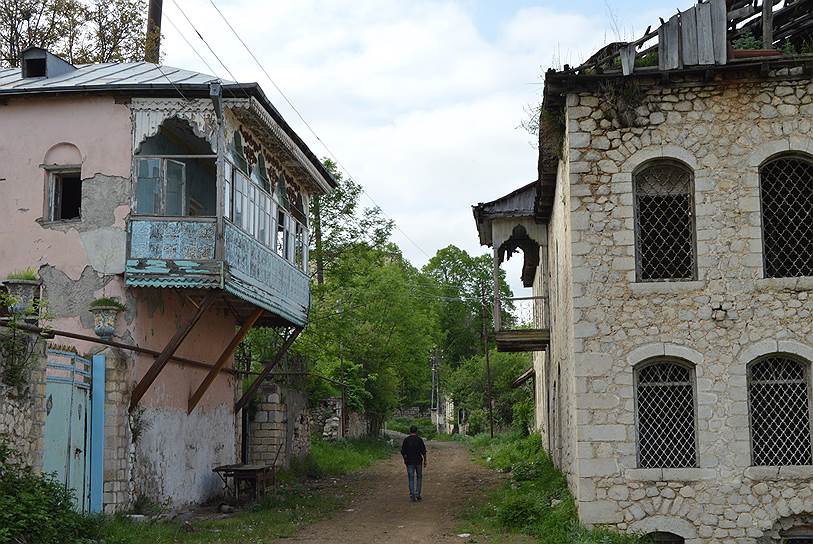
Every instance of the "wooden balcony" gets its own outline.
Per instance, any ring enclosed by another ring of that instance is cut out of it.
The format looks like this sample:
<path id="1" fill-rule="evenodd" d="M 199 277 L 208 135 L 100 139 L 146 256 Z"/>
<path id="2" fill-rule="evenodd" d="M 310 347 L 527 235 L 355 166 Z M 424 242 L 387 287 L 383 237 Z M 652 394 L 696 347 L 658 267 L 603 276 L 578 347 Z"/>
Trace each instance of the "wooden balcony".
<path id="1" fill-rule="evenodd" d="M 494 308 L 494 325 L 497 350 L 501 352 L 518 352 L 541 351 L 546 350 L 550 342 L 549 311 L 546 297 L 538 296 L 534 297 L 517 297 L 506 299 L 496 298 Z"/>
<path id="2" fill-rule="evenodd" d="M 216 258 L 217 219 L 212 217 L 175 217 L 139 216 L 131 219 L 129 223 L 125 283 L 131 287 L 177 288 L 201 290 L 216 289 L 246 305 L 265 309 L 268 313 L 267 324 L 289 324 L 302 327 L 307 323 L 310 295 L 309 278 L 293 264 L 227 220 L 223 220 L 224 245 L 222 258 Z"/>

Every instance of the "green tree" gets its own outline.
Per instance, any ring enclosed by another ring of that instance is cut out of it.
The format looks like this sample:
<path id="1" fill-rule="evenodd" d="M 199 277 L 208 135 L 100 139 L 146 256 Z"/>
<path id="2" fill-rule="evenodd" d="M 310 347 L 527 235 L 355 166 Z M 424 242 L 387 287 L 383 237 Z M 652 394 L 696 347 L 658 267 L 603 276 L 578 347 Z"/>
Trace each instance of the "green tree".
<path id="1" fill-rule="evenodd" d="M 146 39 L 146 0 L 1 0 L 0 5 L 0 66 L 18 67 L 20 52 L 31 46 L 43 47 L 75 64 L 143 60 Z"/>
<path id="2" fill-rule="evenodd" d="M 487 327 L 490 332 L 493 328 L 493 258 L 489 255 L 471 256 L 465 251 L 453 245 L 440 250 L 423 268 L 423 272 L 435 281 L 440 327 L 444 332 L 443 347 L 444 359 L 454 367 L 464 360 L 483 352 L 482 330 L 484 312 Z M 500 285 L 500 295 L 502 299 L 508 299 L 513 295 L 507 283 L 505 271 L 500 268 L 498 278 Z M 483 307 L 485 301 L 485 313 Z"/>

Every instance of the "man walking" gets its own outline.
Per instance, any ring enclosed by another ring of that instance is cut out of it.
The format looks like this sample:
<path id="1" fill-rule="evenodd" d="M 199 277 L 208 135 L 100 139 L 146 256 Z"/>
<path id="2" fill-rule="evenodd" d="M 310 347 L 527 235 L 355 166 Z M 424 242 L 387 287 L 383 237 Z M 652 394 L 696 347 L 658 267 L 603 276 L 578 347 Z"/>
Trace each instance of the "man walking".
<path id="1" fill-rule="evenodd" d="M 403 440 L 401 451 L 407 470 L 410 499 L 413 502 L 422 500 L 421 496 L 422 478 L 422 468 L 427 465 L 426 448 L 424 442 L 417 434 L 417 426 L 410 426 L 410 434 Z"/>

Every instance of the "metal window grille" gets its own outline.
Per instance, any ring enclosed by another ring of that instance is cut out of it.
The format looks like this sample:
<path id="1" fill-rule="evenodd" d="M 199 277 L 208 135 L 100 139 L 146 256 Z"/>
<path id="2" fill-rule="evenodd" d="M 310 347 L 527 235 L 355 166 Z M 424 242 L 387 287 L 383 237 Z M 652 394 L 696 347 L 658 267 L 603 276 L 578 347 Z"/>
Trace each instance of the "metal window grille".
<path id="1" fill-rule="evenodd" d="M 808 365 L 785 356 L 776 355 L 766 358 L 751 365 L 749 369 L 749 395 L 753 465 L 808 465 L 813 464 L 811 457 L 811 442 Z"/>
<path id="2" fill-rule="evenodd" d="M 684 544 L 685 540 L 683 537 L 669 532 L 655 532 L 647 534 L 644 542 L 651 544 Z"/>
<path id="3" fill-rule="evenodd" d="M 644 468 L 659 468 L 692 467 L 696 462 L 695 409 L 693 375 L 692 370 L 680 364 L 668 361 L 661 361 L 641 367 L 636 373 L 636 390 L 639 467 Z"/>
<path id="4" fill-rule="evenodd" d="M 638 281 L 677 280 L 690 280 L 696 278 L 696 249 L 694 224 L 693 173 L 687 167 L 675 161 L 666 160 L 653 163 L 638 171 L 634 176 L 636 243 L 636 262 Z"/>
<path id="5" fill-rule="evenodd" d="M 761 183 L 763 238 L 765 269 L 765 277 L 788 277 L 813 276 L 813 161 L 799 157 L 780 157 L 764 165 L 761 170 Z"/>

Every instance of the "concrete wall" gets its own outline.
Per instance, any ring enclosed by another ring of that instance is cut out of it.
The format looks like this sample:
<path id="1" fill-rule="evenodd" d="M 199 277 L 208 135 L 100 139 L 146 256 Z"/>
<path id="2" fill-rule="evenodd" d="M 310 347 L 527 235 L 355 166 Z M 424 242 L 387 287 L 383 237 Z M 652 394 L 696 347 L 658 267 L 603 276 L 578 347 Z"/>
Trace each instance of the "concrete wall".
<path id="1" fill-rule="evenodd" d="M 567 96 L 567 144 L 570 173 L 561 170 L 552 225 L 553 293 L 557 301 L 553 324 L 552 363 L 576 381 L 567 398 L 575 416 L 568 423 L 576 433 L 577 482 L 570 462 L 560 462 L 571 479 L 582 521 L 632 531 L 671 531 L 693 542 L 752 543 L 773 535 L 794 516 L 799 520 L 813 513 L 813 467 L 751 467 L 745 365 L 761 355 L 784 351 L 813 361 L 812 278 L 770 279 L 763 278 L 758 166 L 772 154 L 792 150 L 809 153 L 813 150 L 813 83 L 785 70 L 765 80 L 713 83 L 686 82 L 643 89 L 636 127 L 622 128 L 605 111 L 613 102 L 600 92 Z M 698 268 L 698 281 L 636 283 L 635 270 L 632 171 L 644 162 L 661 156 L 681 160 L 694 170 Z M 696 469 L 637 469 L 633 368 L 639 362 L 666 354 L 694 364 L 696 381 L 698 461 Z M 575 357 L 569 360 L 569 341 Z"/>

